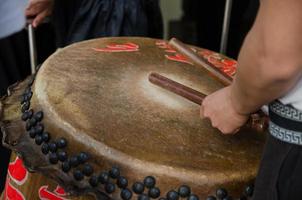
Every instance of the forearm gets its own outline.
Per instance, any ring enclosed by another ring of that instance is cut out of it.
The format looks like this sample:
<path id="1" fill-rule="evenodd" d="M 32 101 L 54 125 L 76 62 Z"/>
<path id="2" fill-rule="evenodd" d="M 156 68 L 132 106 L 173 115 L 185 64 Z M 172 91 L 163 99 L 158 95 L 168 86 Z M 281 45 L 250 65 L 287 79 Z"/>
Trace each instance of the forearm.
<path id="1" fill-rule="evenodd" d="M 288 0 L 288 2 L 280 0 L 263 0 L 255 23 L 251 31 L 246 38 L 238 59 L 238 70 L 231 88 L 231 98 L 235 108 L 239 113 L 246 114 L 257 111 L 261 106 L 270 102 L 286 94 L 296 83 L 301 78 L 302 70 L 302 44 L 301 39 L 302 29 L 300 24 L 302 3 L 298 0 Z"/>
<path id="2" fill-rule="evenodd" d="M 284 71 L 278 71 L 278 68 L 282 67 L 287 68 L 286 63 L 282 66 L 278 66 L 279 63 L 275 63 L 275 69 L 272 67 L 265 67 L 265 65 L 273 65 L 273 63 L 269 64 L 258 62 L 253 62 L 247 63 L 250 59 L 241 58 L 243 59 L 239 61 L 244 67 L 240 68 L 235 78 L 234 82 L 231 86 L 231 97 L 233 105 L 237 111 L 241 114 L 247 114 L 252 113 L 260 109 L 261 106 L 270 102 L 276 99 L 285 95 L 297 82 L 301 76 L 301 70 L 294 70 L 293 67 L 288 72 Z"/>

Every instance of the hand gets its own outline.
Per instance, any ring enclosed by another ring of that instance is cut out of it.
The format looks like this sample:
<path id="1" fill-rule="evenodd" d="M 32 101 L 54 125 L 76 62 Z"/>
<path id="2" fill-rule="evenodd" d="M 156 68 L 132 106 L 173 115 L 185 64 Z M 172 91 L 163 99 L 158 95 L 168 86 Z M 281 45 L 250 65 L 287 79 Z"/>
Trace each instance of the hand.
<path id="1" fill-rule="evenodd" d="M 236 111 L 233 104 L 231 97 L 231 88 L 232 87 L 228 86 L 206 97 L 203 102 L 201 106 L 201 118 L 209 118 L 211 122 L 213 127 L 217 128 L 224 134 L 230 134 L 238 132 L 239 128 L 245 124 L 249 118 L 249 115 L 241 114 Z"/>
<path id="2" fill-rule="evenodd" d="M 47 16 L 51 15 L 53 7 L 53 0 L 30 0 L 27 8 L 26 9 L 25 14 L 27 18 L 34 17 L 32 24 L 35 28 L 42 23 L 42 22 Z"/>

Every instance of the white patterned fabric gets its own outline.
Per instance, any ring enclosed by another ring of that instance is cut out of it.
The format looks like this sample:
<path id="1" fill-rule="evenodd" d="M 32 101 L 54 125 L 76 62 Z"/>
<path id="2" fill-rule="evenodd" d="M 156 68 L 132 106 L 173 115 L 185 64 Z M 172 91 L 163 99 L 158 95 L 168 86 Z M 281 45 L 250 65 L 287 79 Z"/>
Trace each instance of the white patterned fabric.
<path id="1" fill-rule="evenodd" d="M 301 110 L 302 110 L 302 78 L 301 78 L 295 87 L 286 95 L 279 100 L 284 104 L 289 104 L 296 108 L 296 109 Z"/>

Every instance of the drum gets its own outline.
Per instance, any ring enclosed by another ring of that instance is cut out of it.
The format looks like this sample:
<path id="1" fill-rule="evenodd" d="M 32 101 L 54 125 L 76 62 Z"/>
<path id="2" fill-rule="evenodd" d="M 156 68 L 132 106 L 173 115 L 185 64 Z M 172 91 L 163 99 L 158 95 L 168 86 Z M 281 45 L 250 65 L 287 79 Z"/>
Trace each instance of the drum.
<path id="1" fill-rule="evenodd" d="M 157 199 L 164 198 L 169 200 L 184 199 L 204 199 L 210 195 L 215 195 L 218 188 L 218 196 L 228 192 L 229 196 L 239 197 L 247 184 L 251 183 L 256 175 L 265 137 L 263 133 L 258 133 L 247 128 L 232 136 L 225 136 L 211 126 L 207 120 L 200 119 L 199 106 L 183 98 L 150 83 L 147 78 L 151 72 L 156 72 L 204 93 L 209 94 L 223 86 L 208 74 L 203 68 L 194 66 L 190 61 L 170 47 L 165 41 L 145 38 L 123 38 L 106 38 L 81 42 L 59 50 L 47 59 L 35 75 L 22 82 L 11 87 L 7 96 L 1 99 L 1 130 L 4 136 L 2 142 L 19 156 L 13 157 L 10 166 L 4 199 L 131 199 Z M 232 76 L 235 72 L 236 62 L 219 54 L 193 46 L 198 53 L 220 69 Z"/>

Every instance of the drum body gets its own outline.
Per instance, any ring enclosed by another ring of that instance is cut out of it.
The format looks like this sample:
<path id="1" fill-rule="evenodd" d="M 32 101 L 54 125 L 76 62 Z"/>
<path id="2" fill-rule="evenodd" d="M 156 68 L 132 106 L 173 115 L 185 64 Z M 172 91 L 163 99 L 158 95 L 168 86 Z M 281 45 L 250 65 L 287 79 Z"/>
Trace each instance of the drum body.
<path id="1" fill-rule="evenodd" d="M 200 119 L 198 106 L 191 102 L 152 84 L 148 80 L 148 75 L 152 72 L 156 72 L 202 92 L 208 94 L 223 86 L 206 73 L 204 69 L 196 67 L 170 47 L 165 41 L 143 38 L 105 38 L 78 43 L 58 51 L 46 61 L 36 75 L 11 88 L 9 96 L 2 99 L 2 131 L 4 135 L 4 144 L 17 152 L 20 158 L 13 157 L 11 166 L 18 166 L 27 175 L 18 175 L 10 172 L 6 189 L 23 195 L 23 199 L 71 199 L 70 195 L 81 195 L 77 199 L 124 199 L 150 197 L 157 198 L 175 194 L 179 196 L 178 189 L 181 185 L 189 185 L 192 194 L 197 194 L 201 200 L 212 193 L 219 187 L 225 187 L 232 196 L 238 196 L 247 184 L 255 178 L 264 141 L 264 134 L 245 129 L 233 136 L 224 136 L 215 129 L 205 120 Z M 216 53 L 194 47 L 199 53 L 226 73 L 234 75 L 236 62 Z M 22 103 L 20 108 L 20 96 L 26 96 Z M 16 181 L 13 174 L 23 180 Z M 27 170 L 21 167 L 21 163 L 25 165 Z M 33 108 L 33 116 L 29 111 Z M 30 174 L 26 171 L 37 172 Z"/>

